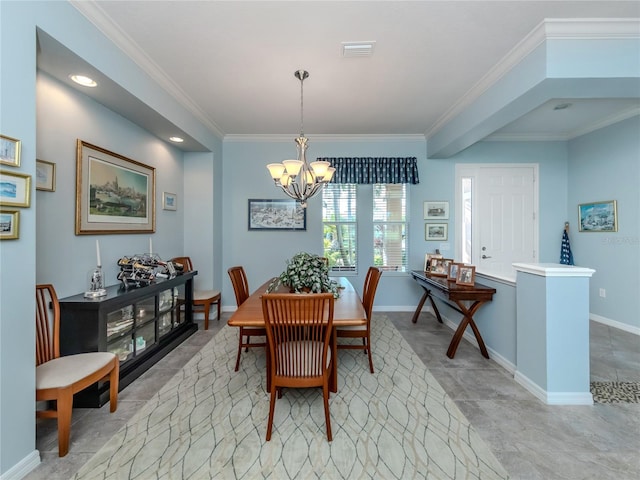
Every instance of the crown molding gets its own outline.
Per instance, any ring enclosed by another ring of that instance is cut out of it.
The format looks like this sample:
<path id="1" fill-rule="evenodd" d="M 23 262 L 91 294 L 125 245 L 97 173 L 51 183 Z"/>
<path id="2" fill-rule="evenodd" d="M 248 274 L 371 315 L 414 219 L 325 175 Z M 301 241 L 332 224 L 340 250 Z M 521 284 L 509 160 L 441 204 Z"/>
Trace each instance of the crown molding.
<path id="1" fill-rule="evenodd" d="M 363 135 L 346 135 L 336 134 L 334 135 L 324 134 L 318 135 L 304 135 L 309 139 L 309 143 L 348 142 L 426 142 L 426 137 L 422 134 L 404 134 L 392 135 L 394 134 L 382 135 L 371 134 Z M 227 143 L 242 142 L 253 142 L 280 143 L 289 142 L 294 143 L 294 139 L 299 135 L 294 134 L 290 135 L 271 134 L 242 135 L 244 134 L 229 134 L 224 136 L 223 142 Z"/>
<path id="2" fill-rule="evenodd" d="M 539 46 L 549 39 L 565 40 L 570 39 L 607 39 L 640 38 L 640 18 L 628 19 L 545 19 L 539 24 L 523 39 L 513 48 L 484 76 L 468 91 L 443 115 L 436 121 L 432 128 L 425 133 L 428 140 L 449 122 L 459 115 L 491 87 L 501 79 Z"/>
<path id="3" fill-rule="evenodd" d="M 119 48 L 123 51 L 125 55 L 135 63 L 181 105 L 191 113 L 213 133 L 220 138 L 224 138 L 224 133 L 172 79 L 144 52 L 134 40 L 115 24 L 102 8 L 94 0 L 69 0 L 70 4 L 74 7 L 103 34 Z"/>

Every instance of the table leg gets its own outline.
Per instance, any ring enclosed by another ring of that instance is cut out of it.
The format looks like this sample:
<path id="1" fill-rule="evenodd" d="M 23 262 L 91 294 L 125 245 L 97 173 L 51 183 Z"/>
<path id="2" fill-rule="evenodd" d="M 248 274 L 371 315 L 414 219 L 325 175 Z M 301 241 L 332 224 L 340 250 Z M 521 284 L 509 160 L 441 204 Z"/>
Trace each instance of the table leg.
<path id="1" fill-rule="evenodd" d="M 424 304 L 427 298 L 429 299 L 435 315 L 439 323 L 443 323 L 442 319 L 429 290 L 424 287 L 421 287 L 424 289 L 424 293 L 419 302 L 412 319 L 412 323 L 417 323 L 417 320 L 420 314 Z"/>
<path id="2" fill-rule="evenodd" d="M 329 388 L 331 392 L 336 393 L 338 388 L 337 371 L 337 329 L 333 326 L 331 336 L 331 369 L 329 381 Z"/>
<path id="3" fill-rule="evenodd" d="M 458 346 L 461 340 L 467 326 L 470 325 L 477 341 L 481 352 L 485 358 L 489 359 L 489 355 L 483 340 L 477 327 L 473 319 L 473 316 L 478 309 L 484 302 L 480 301 L 475 301 L 469 309 L 460 301 L 456 302 L 463 314 L 463 317 L 455 332 L 447 351 L 447 356 L 453 360 Z"/>

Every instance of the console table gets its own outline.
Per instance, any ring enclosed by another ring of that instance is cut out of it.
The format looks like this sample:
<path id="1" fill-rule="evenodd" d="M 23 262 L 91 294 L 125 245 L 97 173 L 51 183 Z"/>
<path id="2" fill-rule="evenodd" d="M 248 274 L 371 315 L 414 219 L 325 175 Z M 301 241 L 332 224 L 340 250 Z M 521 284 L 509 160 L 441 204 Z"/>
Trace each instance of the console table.
<path id="1" fill-rule="evenodd" d="M 449 280 L 445 277 L 435 276 L 422 271 L 412 271 L 411 274 L 414 280 L 423 288 L 424 292 L 412 319 L 413 324 L 417 322 L 418 317 L 427 298 L 429 299 L 432 306 L 438 322 L 443 323 L 441 316 L 434 301 L 434 296 L 464 316 L 454 334 L 447 351 L 447 357 L 453 358 L 467 326 L 471 327 L 483 356 L 488 359 L 489 355 L 478 328 L 472 317 L 484 303 L 491 301 L 496 289 L 476 283 L 472 286 L 463 286 Z M 470 302 L 469 307 L 464 302 Z"/>
<path id="2" fill-rule="evenodd" d="M 100 351 L 111 351 L 120 358 L 120 371 L 119 390 L 123 389 L 198 329 L 192 318 L 193 288 L 193 277 L 198 273 L 193 270 L 170 279 L 158 279 L 149 285 L 136 288 L 126 288 L 120 284 L 105 288 L 108 295 L 94 299 L 86 298 L 82 293 L 59 300 L 61 313 L 60 334 L 60 347 L 61 355 Z M 109 400 L 108 383 L 98 382 L 74 396 L 74 407 L 100 407 Z"/>

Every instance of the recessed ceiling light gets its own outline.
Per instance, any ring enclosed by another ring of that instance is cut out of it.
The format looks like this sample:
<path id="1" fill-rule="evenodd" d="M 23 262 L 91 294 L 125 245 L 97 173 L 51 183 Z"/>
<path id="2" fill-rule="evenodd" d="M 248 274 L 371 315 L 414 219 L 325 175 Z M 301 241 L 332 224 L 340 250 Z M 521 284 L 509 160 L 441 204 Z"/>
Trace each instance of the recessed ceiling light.
<path id="1" fill-rule="evenodd" d="M 76 83 L 80 84 L 80 85 L 88 87 L 95 87 L 98 85 L 97 84 L 94 80 L 89 77 L 82 75 L 77 75 L 71 74 L 73 75 L 69 75 L 69 78 Z"/>
<path id="2" fill-rule="evenodd" d="M 572 106 L 572 104 L 570 103 L 561 103 L 554 106 L 554 110 L 563 110 L 568 108 Z"/>
<path id="3" fill-rule="evenodd" d="M 169 138 L 169 140 L 176 143 L 180 143 L 184 142 L 184 139 L 180 137 L 176 136 L 173 136 Z"/>

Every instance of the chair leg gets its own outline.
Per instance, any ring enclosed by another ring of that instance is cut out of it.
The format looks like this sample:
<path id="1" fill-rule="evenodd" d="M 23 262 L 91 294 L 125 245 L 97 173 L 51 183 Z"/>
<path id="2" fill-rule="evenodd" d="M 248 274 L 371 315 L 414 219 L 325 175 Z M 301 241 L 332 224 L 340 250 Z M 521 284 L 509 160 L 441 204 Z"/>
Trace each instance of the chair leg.
<path id="1" fill-rule="evenodd" d="M 267 431 L 266 437 L 266 441 L 270 441 L 272 432 L 273 420 L 275 407 L 276 397 L 276 388 L 274 383 L 272 382 L 271 386 L 270 403 Z"/>
<path id="2" fill-rule="evenodd" d="M 367 336 L 367 347 L 366 352 L 368 353 L 368 357 L 370 369 L 370 373 L 373 374 L 374 372 L 371 349 L 370 336 Z"/>
<path id="3" fill-rule="evenodd" d="M 221 299 L 219 298 L 217 302 L 217 319 L 219 322 L 221 315 Z"/>
<path id="4" fill-rule="evenodd" d="M 330 417 L 328 399 L 329 401 L 329 390 L 328 381 L 325 381 L 323 388 L 323 398 L 324 402 L 325 418 L 327 433 L 327 437 L 329 442 L 333 441 L 332 440 L 332 435 Z"/>
<path id="5" fill-rule="evenodd" d="M 109 377 L 110 391 L 110 412 L 112 413 L 117 410 L 118 402 L 119 376 L 119 361 L 116 357 L 114 360 L 114 366 L 110 373 Z"/>
<path id="6" fill-rule="evenodd" d="M 211 304 L 208 303 L 204 305 L 204 329 L 207 330 L 208 330 L 209 324 L 209 313 L 211 305 Z"/>
<path id="7" fill-rule="evenodd" d="M 242 340 L 243 336 L 242 329 L 241 327 L 239 334 L 238 350 L 236 363 L 235 368 L 236 373 L 239 369 L 240 360 L 242 349 Z"/>
<path id="8" fill-rule="evenodd" d="M 73 397 L 72 389 L 70 387 L 61 390 L 56 402 L 57 404 L 58 441 L 59 445 L 59 457 L 63 457 L 67 455 L 69 448 L 70 431 L 72 415 Z"/>

